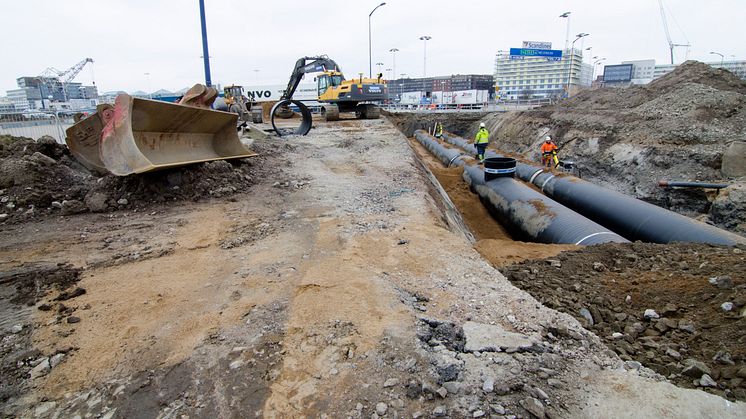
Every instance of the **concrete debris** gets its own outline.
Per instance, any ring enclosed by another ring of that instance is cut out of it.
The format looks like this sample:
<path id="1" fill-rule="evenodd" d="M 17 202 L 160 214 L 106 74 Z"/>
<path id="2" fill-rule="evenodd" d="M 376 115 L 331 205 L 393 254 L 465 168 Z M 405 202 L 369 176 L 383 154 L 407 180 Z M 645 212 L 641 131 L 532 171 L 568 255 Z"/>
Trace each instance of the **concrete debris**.
<path id="1" fill-rule="evenodd" d="M 502 351 L 511 352 L 516 352 L 527 351 L 535 349 L 539 344 L 537 340 L 529 336 L 518 333 L 507 331 L 499 326 L 468 321 L 463 326 L 465 341 L 464 350 L 468 352 L 498 352 Z"/>

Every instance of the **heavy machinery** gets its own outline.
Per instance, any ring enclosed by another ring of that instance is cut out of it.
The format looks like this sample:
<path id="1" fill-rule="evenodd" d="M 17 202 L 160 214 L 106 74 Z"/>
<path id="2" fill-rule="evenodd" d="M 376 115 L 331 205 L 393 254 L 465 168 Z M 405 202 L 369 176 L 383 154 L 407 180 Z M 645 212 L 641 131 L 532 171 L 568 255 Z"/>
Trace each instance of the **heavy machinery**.
<path id="1" fill-rule="evenodd" d="M 263 118 L 261 106 L 256 107 L 250 99 L 244 95 L 244 87 L 237 85 L 224 86 L 224 109 L 222 109 L 219 105 L 218 110 L 225 110 L 239 115 L 239 119 L 243 121 L 250 121 L 254 123 L 263 123 Z"/>
<path id="2" fill-rule="evenodd" d="M 217 97 L 217 89 L 198 84 L 190 89 L 178 103 L 173 103 L 139 98 L 124 94 L 118 95 L 114 105 L 99 105 L 96 112 L 82 119 L 76 117 L 77 123 L 66 130 L 66 142 L 73 155 L 85 166 L 93 171 L 123 176 L 208 161 L 248 158 L 257 155 L 244 147 L 239 139 L 237 131 L 237 114 L 213 110 L 211 106 Z"/>
<path id="3" fill-rule="evenodd" d="M 322 74 L 316 77 L 318 93 L 318 100 L 321 104 L 321 112 L 327 121 L 339 120 L 339 112 L 355 112 L 357 118 L 376 119 L 380 117 L 380 108 L 374 102 L 381 101 L 387 99 L 387 88 L 380 75 L 375 79 L 361 77 L 347 81 L 337 63 L 325 55 L 313 57 L 303 57 L 297 60 L 286 89 L 280 101 L 291 99 L 304 74 L 321 72 Z"/>

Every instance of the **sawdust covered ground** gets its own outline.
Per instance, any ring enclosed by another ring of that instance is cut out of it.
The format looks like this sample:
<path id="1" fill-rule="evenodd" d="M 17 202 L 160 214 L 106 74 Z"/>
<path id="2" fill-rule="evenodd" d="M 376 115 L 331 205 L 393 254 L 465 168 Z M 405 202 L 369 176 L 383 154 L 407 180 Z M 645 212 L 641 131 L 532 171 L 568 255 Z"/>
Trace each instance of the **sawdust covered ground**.
<path id="1" fill-rule="evenodd" d="M 409 143 L 419 158 L 434 175 L 455 205 L 468 227 L 474 235 L 476 240 L 474 246 L 477 251 L 494 266 L 501 267 L 516 263 L 526 259 L 534 259 L 554 256 L 562 251 L 578 249 L 580 246 L 570 245 L 532 243 L 513 240 L 504 227 L 499 224 L 489 213 L 486 208 L 481 202 L 478 195 L 472 192 L 462 177 L 463 169 L 458 167 L 447 168 L 416 141 L 410 138 Z"/>

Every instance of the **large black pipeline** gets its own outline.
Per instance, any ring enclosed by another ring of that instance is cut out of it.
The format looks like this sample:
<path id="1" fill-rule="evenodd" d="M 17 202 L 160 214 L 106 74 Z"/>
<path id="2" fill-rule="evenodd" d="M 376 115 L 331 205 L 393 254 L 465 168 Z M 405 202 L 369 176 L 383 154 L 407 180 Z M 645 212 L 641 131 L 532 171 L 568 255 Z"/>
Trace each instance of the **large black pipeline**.
<path id="1" fill-rule="evenodd" d="M 639 241 L 659 243 L 682 242 L 694 242 L 733 246 L 740 243 L 746 243 L 746 239 L 730 232 L 694 220 L 676 213 L 621 193 L 616 192 L 566 174 L 556 175 L 539 166 L 518 162 L 516 166 L 516 176 L 539 187 L 546 195 L 587 217 L 633 241 Z M 463 138 L 443 133 L 444 139 L 450 143 L 471 151 L 475 148 Z M 487 152 L 486 157 L 499 156 L 497 153 Z"/>
<path id="2" fill-rule="evenodd" d="M 278 136 L 289 135 L 299 135 L 306 136 L 312 127 L 312 116 L 311 112 L 305 104 L 298 100 L 286 99 L 288 100 L 281 100 L 274 104 L 270 111 L 270 117 L 272 126 Z M 276 115 L 283 107 L 288 108 L 291 104 L 297 106 L 300 111 L 302 120 L 300 125 L 295 130 L 286 128 L 278 128 L 275 122 Z"/>
<path id="3" fill-rule="evenodd" d="M 484 172 L 475 160 L 456 149 L 449 149 L 424 131 L 419 130 L 415 132 L 415 138 L 434 155 L 447 166 L 462 166 L 464 170 L 463 178 L 479 196 L 494 217 L 501 221 L 515 237 L 545 243 L 557 243 L 589 245 L 611 242 L 628 242 L 628 240 L 582 216 L 541 194 L 511 177 L 502 177 L 488 181 L 484 181 Z"/>

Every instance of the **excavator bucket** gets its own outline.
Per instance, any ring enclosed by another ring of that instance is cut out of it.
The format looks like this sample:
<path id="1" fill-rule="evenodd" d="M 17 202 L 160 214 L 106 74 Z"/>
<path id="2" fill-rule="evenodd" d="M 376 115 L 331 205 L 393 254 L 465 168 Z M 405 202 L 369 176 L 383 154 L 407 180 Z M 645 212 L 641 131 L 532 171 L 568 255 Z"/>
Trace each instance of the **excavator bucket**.
<path id="1" fill-rule="evenodd" d="M 249 151 L 241 144 L 236 128 L 237 118 L 235 114 L 197 107 L 132 97 L 122 93 L 117 98 L 114 106 L 85 119 L 67 130 L 67 142 L 71 151 L 84 165 L 97 169 L 103 168 L 116 175 L 122 176 L 202 162 L 250 157 L 257 155 Z"/>

